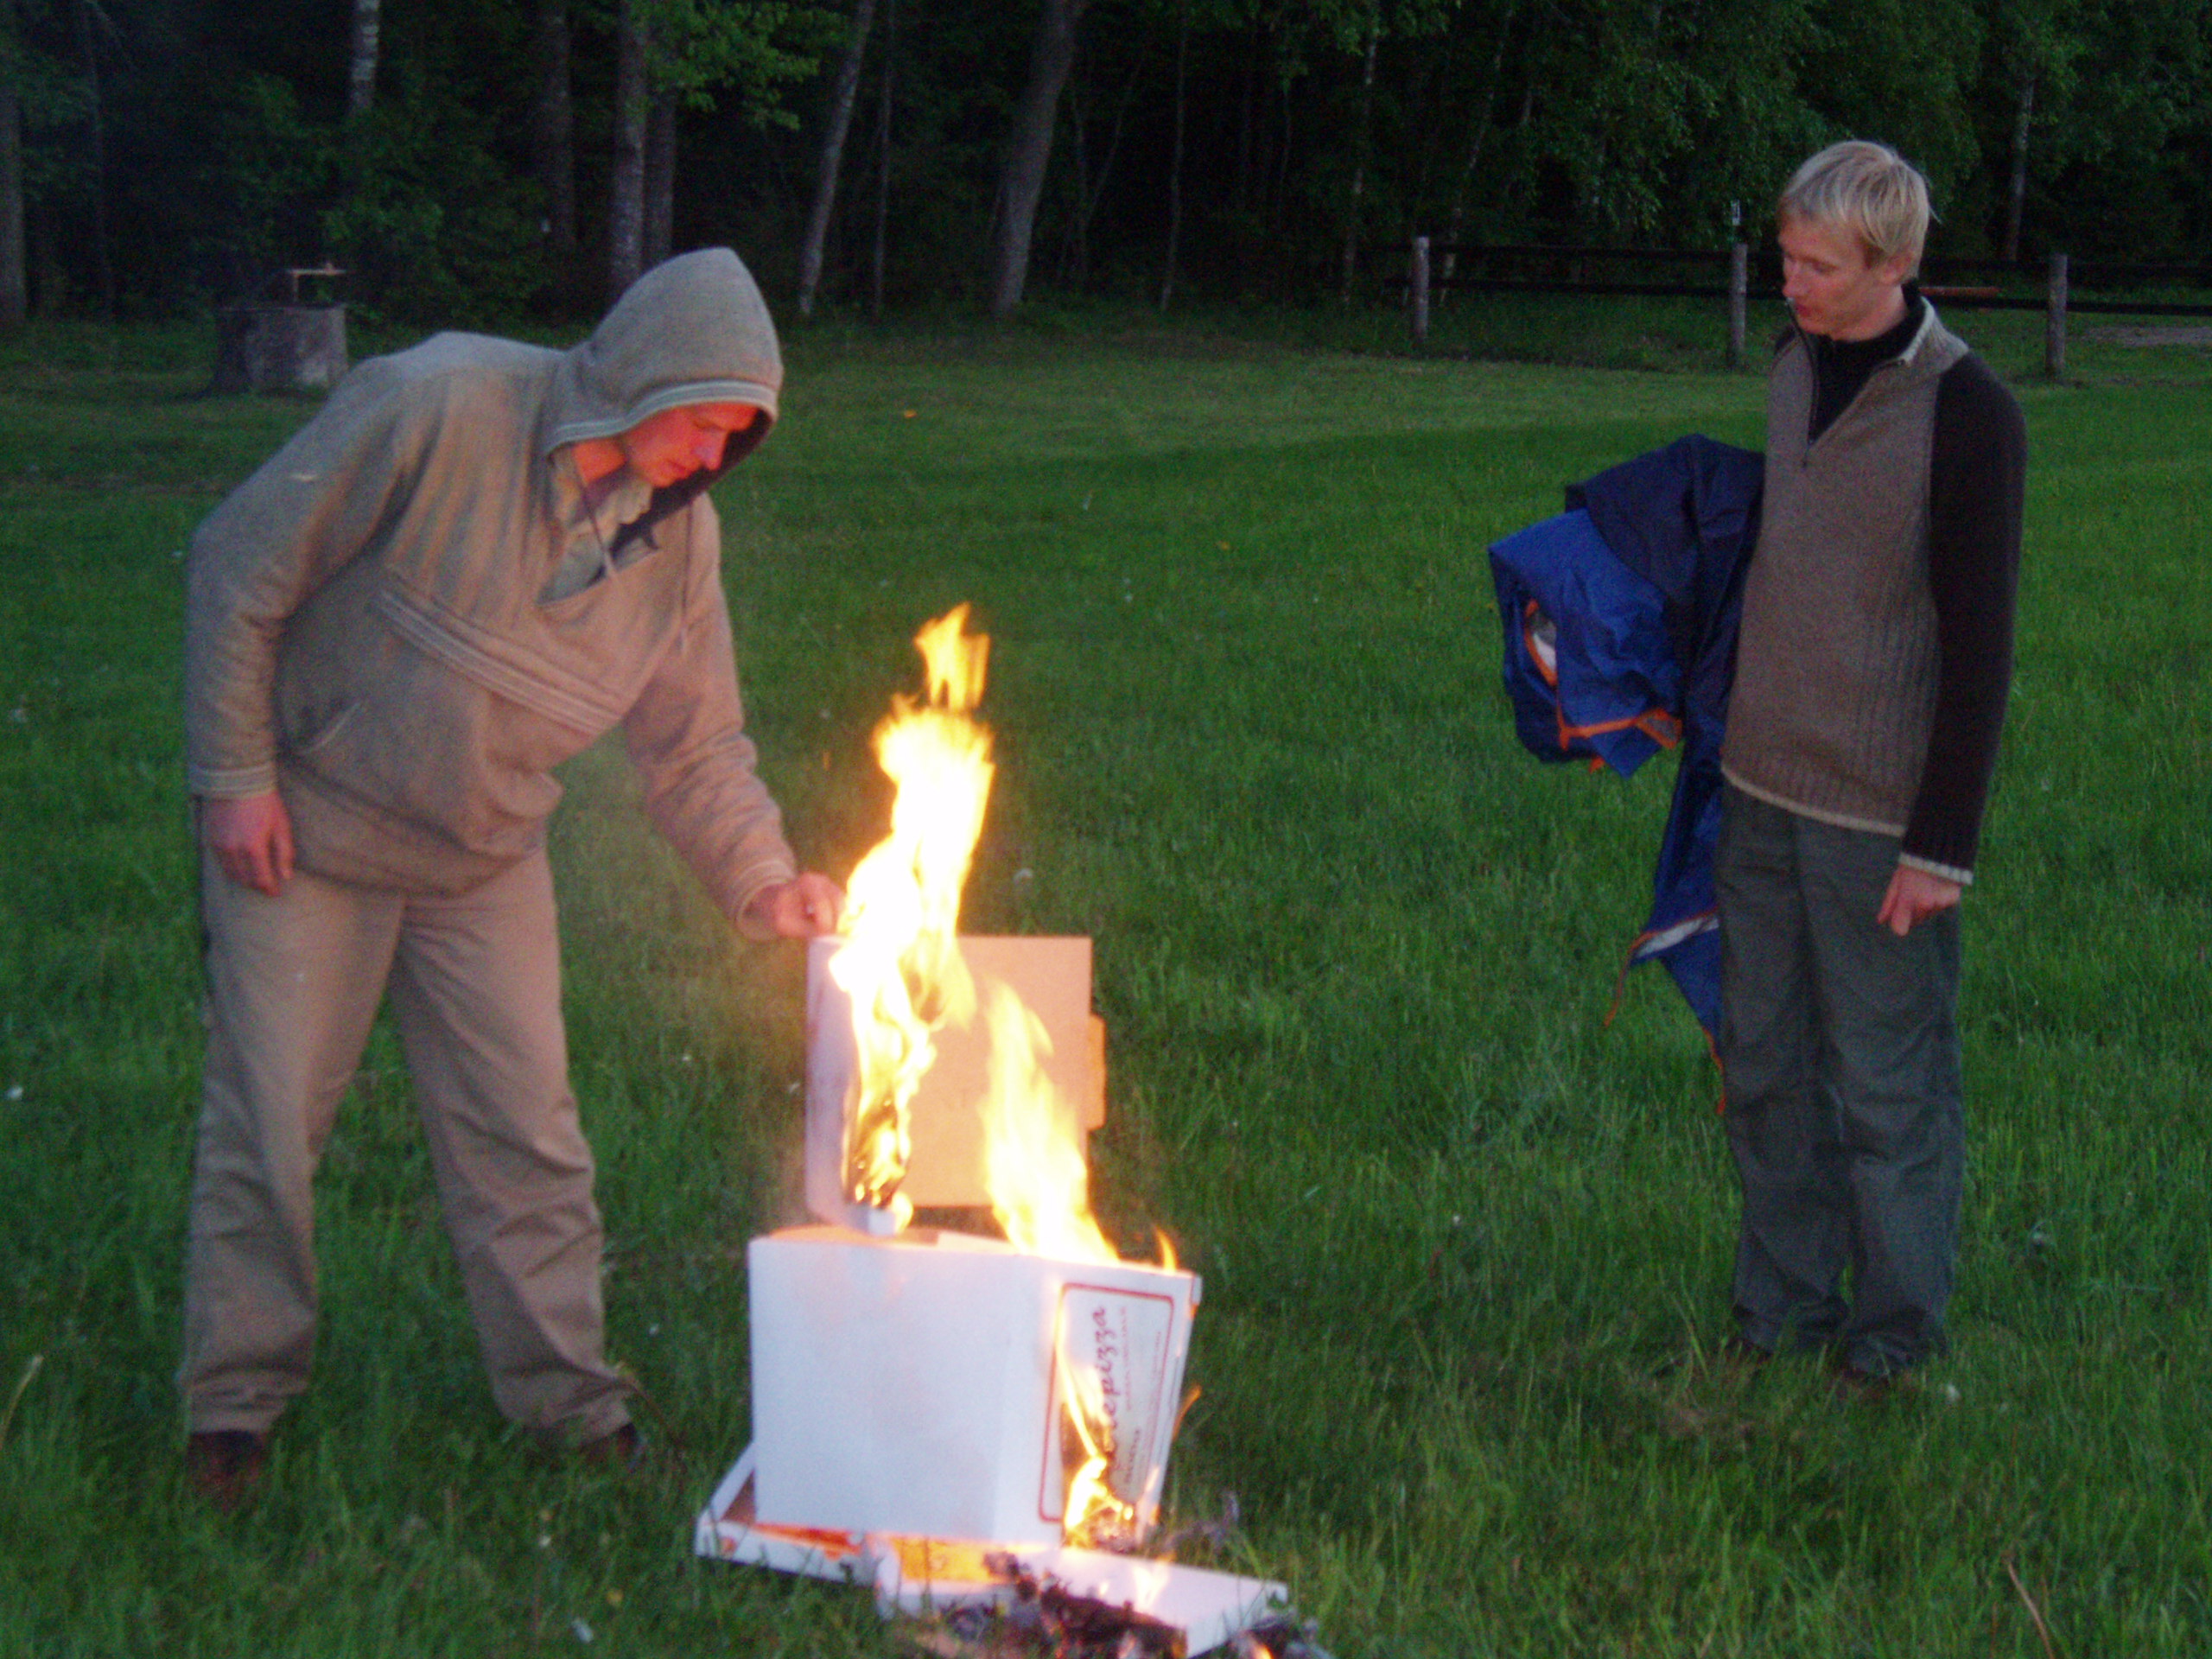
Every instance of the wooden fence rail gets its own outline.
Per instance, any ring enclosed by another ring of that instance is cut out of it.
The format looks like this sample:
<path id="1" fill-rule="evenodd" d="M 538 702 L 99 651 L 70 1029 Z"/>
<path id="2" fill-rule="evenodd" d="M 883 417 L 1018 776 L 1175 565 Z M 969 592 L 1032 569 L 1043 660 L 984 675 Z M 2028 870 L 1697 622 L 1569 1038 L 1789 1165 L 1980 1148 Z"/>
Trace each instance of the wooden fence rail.
<path id="1" fill-rule="evenodd" d="M 1451 244 L 1413 238 L 1406 280 L 1408 315 L 1416 345 L 1427 340 L 1434 295 L 1446 290 L 1719 298 L 1727 302 L 1727 365 L 1737 368 L 1744 363 L 1749 302 L 1751 296 L 1750 248 L 1740 241 L 1724 250 L 1655 250 L 1521 245 Z M 2007 295 L 1995 285 L 1978 286 L 1952 280 L 1971 275 L 2019 276 L 2034 269 L 2001 261 L 1954 260 L 1934 262 L 1922 288 L 1948 308 L 2038 311 L 2046 315 L 2046 371 L 2053 379 L 2064 375 L 2067 314 L 2212 317 L 2212 305 L 2075 297 L 2069 290 L 2076 275 L 2094 271 L 2099 287 L 2131 281 L 2203 283 L 2212 276 L 2212 265 L 2087 262 L 2072 267 L 2066 253 L 2052 253 L 2043 270 L 2044 291 L 2040 296 Z M 1711 269 L 1722 275 L 1721 282 L 1588 279 L 1580 268 L 1593 263 Z M 1509 278 L 1459 274 L 1459 264 L 1496 259 L 1572 268 L 1574 275 L 1548 278 Z M 1760 298 L 1778 298 L 1780 288 L 1761 286 Z"/>

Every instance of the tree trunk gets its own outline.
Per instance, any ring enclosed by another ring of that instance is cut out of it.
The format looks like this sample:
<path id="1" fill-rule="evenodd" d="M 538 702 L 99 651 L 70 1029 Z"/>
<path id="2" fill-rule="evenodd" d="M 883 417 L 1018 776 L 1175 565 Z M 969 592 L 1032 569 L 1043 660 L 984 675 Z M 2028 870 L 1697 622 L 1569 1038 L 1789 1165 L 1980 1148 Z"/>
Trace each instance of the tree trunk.
<path id="1" fill-rule="evenodd" d="M 886 0 L 886 33 L 878 115 L 878 169 L 872 241 L 870 302 L 871 316 L 880 319 L 884 302 L 887 238 L 890 192 L 894 74 L 897 39 L 897 0 Z"/>
<path id="2" fill-rule="evenodd" d="M 352 0 L 346 118 L 348 125 L 358 124 L 371 112 L 373 103 L 379 52 L 381 0 Z"/>
<path id="3" fill-rule="evenodd" d="M 567 0 L 537 0 L 535 48 L 540 80 L 532 119 L 533 170 L 544 198 L 543 238 L 548 259 L 553 269 L 556 289 L 564 301 L 574 296 L 578 246 L 575 210 L 573 105 L 570 85 L 570 41 Z"/>
<path id="4" fill-rule="evenodd" d="M 0 86 L 0 330 L 14 331 L 25 322 L 29 301 L 25 262 L 22 161 L 22 122 L 19 99 L 12 86 Z"/>
<path id="5" fill-rule="evenodd" d="M 842 156 L 849 130 L 876 0 L 855 0 L 846 49 L 834 81 L 817 160 L 815 190 L 799 251 L 797 305 L 801 316 L 810 316 L 823 266 L 824 245 L 835 204 Z"/>
<path id="6" fill-rule="evenodd" d="M 649 268 L 666 259 L 672 249 L 673 194 L 677 157 L 676 102 L 672 94 L 661 92 L 652 97 L 645 137 L 641 268 Z"/>
<path id="7" fill-rule="evenodd" d="M 1174 87 L 1172 155 L 1168 181 L 1169 215 L 1159 305 L 1163 314 L 1170 308 L 1175 286 L 1182 211 L 1182 181 L 1185 135 L 1187 51 L 1190 31 L 1190 4 L 1185 0 L 1179 22 Z"/>
<path id="8" fill-rule="evenodd" d="M 2018 108 L 2012 137 L 2012 152 L 2001 257 L 2008 263 L 2018 259 L 2026 182 L 2032 112 L 2037 77 L 2031 72 L 2024 76 L 2020 84 Z"/>
<path id="9" fill-rule="evenodd" d="M 1350 185 L 1342 264 L 1341 302 L 1350 304 L 1355 283 L 1361 213 L 1370 145 L 1373 94 L 1382 27 L 1380 1 L 1374 6 L 1364 56 L 1357 123 L 1355 168 Z"/>
<path id="10" fill-rule="evenodd" d="M 620 0 L 616 22 L 616 73 L 613 100 L 613 161 L 607 213 L 607 303 L 611 305 L 636 279 L 642 270 L 645 140 L 649 103 L 645 72 L 647 48 L 641 0 Z"/>
<path id="11" fill-rule="evenodd" d="M 1072 62 L 1077 29 L 1089 0 L 1043 0 L 1027 83 L 1018 106 L 1002 164 L 1000 190 L 1001 211 L 994 238 L 988 309 L 995 317 L 1006 317 L 1020 304 L 1025 287 L 1036 215 L 1049 162 L 1058 102 Z"/>
<path id="12" fill-rule="evenodd" d="M 93 237 L 96 264 L 104 315 L 111 319 L 115 310 L 115 286 L 107 225 L 104 104 L 92 35 L 91 0 L 76 0 L 74 21 L 87 86 L 92 189 Z"/>

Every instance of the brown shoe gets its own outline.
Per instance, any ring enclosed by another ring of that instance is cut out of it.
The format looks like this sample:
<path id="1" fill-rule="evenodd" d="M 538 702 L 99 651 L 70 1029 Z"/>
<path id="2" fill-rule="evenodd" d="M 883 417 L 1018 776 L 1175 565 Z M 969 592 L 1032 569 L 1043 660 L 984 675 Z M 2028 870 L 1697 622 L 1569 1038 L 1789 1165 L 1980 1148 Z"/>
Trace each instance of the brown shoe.
<path id="1" fill-rule="evenodd" d="M 182 1460 L 187 1484 L 196 1496 L 223 1514 L 233 1514 L 248 1505 L 254 1497 L 266 1463 L 266 1437 L 244 1429 L 196 1432 L 188 1435 Z"/>

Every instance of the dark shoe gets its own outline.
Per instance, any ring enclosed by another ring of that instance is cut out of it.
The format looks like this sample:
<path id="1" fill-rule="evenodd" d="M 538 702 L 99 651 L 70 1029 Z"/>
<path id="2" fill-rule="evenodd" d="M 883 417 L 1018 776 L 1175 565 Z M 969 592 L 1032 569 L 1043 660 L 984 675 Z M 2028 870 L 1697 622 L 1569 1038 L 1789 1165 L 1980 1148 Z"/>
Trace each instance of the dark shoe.
<path id="1" fill-rule="evenodd" d="M 192 1433 L 188 1435 L 183 1459 L 187 1484 L 196 1496 L 223 1514 L 233 1514 L 248 1505 L 254 1497 L 266 1463 L 267 1438 L 250 1431 L 235 1429 Z"/>
<path id="2" fill-rule="evenodd" d="M 643 1465 L 648 1446 L 644 1436 L 633 1423 L 626 1422 L 609 1433 L 577 1444 L 574 1456 L 582 1466 L 597 1471 L 632 1472 Z"/>

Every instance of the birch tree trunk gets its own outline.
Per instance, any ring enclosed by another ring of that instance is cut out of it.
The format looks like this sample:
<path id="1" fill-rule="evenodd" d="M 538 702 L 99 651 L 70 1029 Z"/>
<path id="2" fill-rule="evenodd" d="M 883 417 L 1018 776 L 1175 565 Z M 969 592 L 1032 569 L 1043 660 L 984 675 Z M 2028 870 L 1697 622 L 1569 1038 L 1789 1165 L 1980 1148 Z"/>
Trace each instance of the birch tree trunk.
<path id="1" fill-rule="evenodd" d="M 544 244 L 557 290 L 564 299 L 574 296 L 578 246 L 575 211 L 573 102 L 570 80 L 570 39 L 567 0 L 537 0 L 535 44 L 539 79 L 532 120 L 532 169 L 544 197 Z"/>
<path id="2" fill-rule="evenodd" d="M 643 248 L 645 132 L 649 106 L 645 70 L 647 49 L 642 0 L 621 0 L 617 10 L 615 83 L 613 105 L 613 159 L 607 216 L 607 302 L 611 305 L 641 274 Z"/>
<path id="3" fill-rule="evenodd" d="M 817 159 L 815 190 L 799 251 L 797 305 L 801 316 L 810 316 L 822 271 L 824 247 L 835 203 L 842 151 L 848 137 L 875 8 L 875 0 L 855 0 L 846 50 L 832 86 Z"/>
<path id="4" fill-rule="evenodd" d="M 1005 151 L 999 194 L 1001 209 L 994 240 L 989 288 L 989 311 L 994 317 L 1006 317 L 1020 304 L 1024 291 L 1037 213 L 1051 155 L 1058 105 L 1071 66 L 1078 27 L 1089 0 L 1043 0 L 1028 74 Z"/>
<path id="5" fill-rule="evenodd" d="M 641 269 L 658 264 L 668 257 L 672 245 L 673 194 L 677 160 L 677 108 L 674 95 L 663 92 L 652 95 L 645 132 Z"/>
<path id="6" fill-rule="evenodd" d="M 347 125 L 358 124 L 372 109 L 380 48 L 380 0 L 352 0 L 346 117 Z"/>

